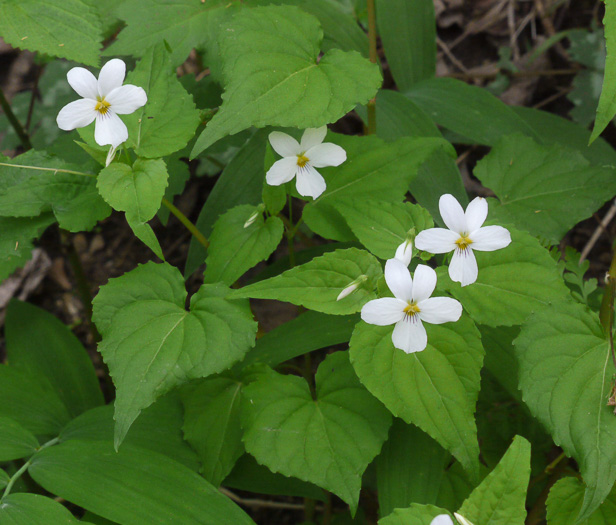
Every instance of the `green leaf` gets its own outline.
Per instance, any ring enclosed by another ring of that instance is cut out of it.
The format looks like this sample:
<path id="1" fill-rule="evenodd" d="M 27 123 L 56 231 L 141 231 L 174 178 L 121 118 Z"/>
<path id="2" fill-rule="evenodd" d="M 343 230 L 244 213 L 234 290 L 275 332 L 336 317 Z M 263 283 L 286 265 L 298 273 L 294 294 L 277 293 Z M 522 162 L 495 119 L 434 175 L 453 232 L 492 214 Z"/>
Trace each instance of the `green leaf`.
<path id="1" fill-rule="evenodd" d="M 462 81 L 450 78 L 434 78 L 415 85 L 405 93 L 416 104 L 434 119 L 436 123 L 452 131 L 465 138 L 470 142 L 488 145 L 494 144 L 501 136 L 519 132 L 536 139 L 540 140 L 532 128 L 508 106 L 499 99 L 483 88 L 469 85 Z"/>
<path id="2" fill-rule="evenodd" d="M 376 4 L 378 29 L 387 58 L 387 62 L 398 87 L 401 91 L 405 91 L 417 82 L 434 77 L 436 68 L 436 27 L 434 5 L 432 0 L 418 0 L 411 2 L 404 0 L 377 0 Z"/>
<path id="3" fill-rule="evenodd" d="M 378 453 L 386 438 L 392 416 L 362 387 L 349 364 L 347 352 L 337 352 L 328 356 L 317 370 L 315 400 L 311 395 L 308 383 L 296 376 L 284 376 L 269 370 L 245 388 L 242 403 L 242 423 L 246 448 L 259 462 L 268 466 L 271 470 L 312 482 L 334 493 L 350 505 L 353 514 L 357 508 L 362 475 L 369 463 Z"/>
<path id="4" fill-rule="evenodd" d="M 159 242 L 154 232 L 148 223 L 140 221 L 127 212 L 126 217 L 127 223 L 137 238 L 141 240 L 146 246 L 152 250 L 157 257 L 164 261 L 165 259 Z"/>
<path id="5" fill-rule="evenodd" d="M 8 482 L 10 481 L 10 477 L 9 476 L 4 470 L 0 469 L 0 489 L 2 489 L 7 486 Z"/>
<path id="6" fill-rule="evenodd" d="M 317 63 L 323 35 L 318 19 L 292 6 L 267 6 L 240 11 L 227 26 L 221 29 L 220 49 L 224 65 L 225 91 L 221 107 L 198 139 L 191 153 L 192 158 L 224 136 L 236 133 L 251 126 L 262 127 L 269 125 L 309 128 L 316 127 L 338 120 L 358 104 L 364 104 L 374 96 L 382 80 L 377 66 L 353 51 L 347 52 L 336 49 L 327 51 Z"/>
<path id="7" fill-rule="evenodd" d="M 616 114 L 616 60 L 614 56 L 614 38 L 616 35 L 616 11 L 614 2 L 610 0 L 606 0 L 605 5 L 605 13 L 603 21 L 604 27 L 607 52 L 605 66 L 605 72 L 601 94 L 598 105 L 595 123 L 590 140 L 590 143 L 597 138 L 606 127 Z"/>
<path id="8" fill-rule="evenodd" d="M 578 152 L 560 145 L 542 146 L 531 139 L 520 135 L 503 137 L 494 147 L 476 166 L 473 174 L 499 198 L 500 204 L 492 207 L 491 218 L 507 223 L 513 223 L 518 227 L 556 243 L 577 223 L 588 217 L 616 192 L 616 178 L 614 168 L 593 166 Z"/>
<path id="9" fill-rule="evenodd" d="M 607 404 L 613 382 L 613 370 L 610 352 L 597 316 L 579 304 L 558 302 L 534 315 L 527 321 L 515 343 L 519 366 L 520 385 L 524 400 L 533 414 L 546 428 L 565 453 L 577 461 L 587 488 L 578 520 L 588 519 L 608 495 L 616 478 L 616 450 L 613 445 L 616 439 L 616 419 L 611 408 Z"/>
<path id="10" fill-rule="evenodd" d="M 513 341 L 519 334 L 520 326 L 508 327 L 501 326 L 497 328 L 485 326 L 478 326 L 481 333 L 482 342 L 486 353 L 484 364 L 485 368 L 489 371 L 510 396 L 517 401 L 521 401 L 521 395 L 518 389 L 518 363 L 514 353 Z"/>
<path id="11" fill-rule="evenodd" d="M 324 237 L 340 241 L 352 240 L 353 236 L 337 208 L 341 200 L 350 200 L 357 201 L 369 199 L 397 202 L 401 201 L 406 193 L 421 164 L 436 151 L 453 155 L 454 151 L 450 144 L 442 139 L 432 137 L 424 138 L 402 138 L 392 143 L 386 143 L 374 136 L 349 136 L 330 134 L 328 139 L 346 149 L 347 161 L 339 167 L 319 169 L 327 182 L 327 189 L 320 197 L 306 205 L 303 212 L 303 217 L 307 225 L 316 233 Z"/>
<path id="12" fill-rule="evenodd" d="M 265 176 L 264 166 L 265 146 L 267 139 L 267 130 L 258 130 L 237 153 L 225 168 L 217 181 L 200 213 L 196 223 L 197 228 L 208 238 L 216 221 L 221 214 L 239 204 L 250 204 L 257 205 L 261 200 L 262 187 Z M 185 273 L 188 276 L 206 260 L 205 248 L 196 241 L 192 239 L 187 259 Z"/>
<path id="13" fill-rule="evenodd" d="M 520 436 L 516 436 L 511 445 L 499 463 L 494 469 L 471 494 L 461 507 L 459 513 L 475 525 L 524 525 L 526 517 L 525 500 L 530 474 L 530 443 Z"/>
<path id="14" fill-rule="evenodd" d="M 160 454 L 135 447 L 124 447 L 117 453 L 110 442 L 92 442 L 71 440 L 56 446 L 45 449 L 35 456 L 28 470 L 33 479 L 48 491 L 107 519 L 126 525 L 182 523 L 182 525 L 202 525 L 206 523 L 225 525 L 254 525 L 253 521 L 239 508 L 201 477 L 186 467 Z"/>
<path id="15" fill-rule="evenodd" d="M 179 81 L 170 61 L 170 57 L 163 41 L 146 51 L 134 70 L 127 75 L 126 83 L 141 86 L 147 94 L 148 102 L 144 106 L 125 118 L 129 134 L 127 144 L 135 148 L 135 152 L 141 157 L 158 158 L 171 154 L 183 148 L 194 135 L 196 128 L 200 121 L 200 114 L 194 104 L 192 96 L 186 92 Z M 139 7 L 143 13 L 144 6 Z"/>
<path id="16" fill-rule="evenodd" d="M 36 494 L 22 493 L 12 493 L 3 498 L 0 507 L 0 523 L 14 525 L 77 525 L 84 522 L 78 520 L 71 514 L 67 508 L 50 498 Z"/>
<path id="17" fill-rule="evenodd" d="M 203 40 L 203 31 L 210 19 L 217 16 L 220 11 L 229 6 L 229 2 L 225 0 L 210 0 L 206 3 L 197 3 L 190 0 L 175 0 L 171 3 L 161 0 L 127 0 L 120 3 L 117 12 L 118 16 L 127 23 L 127 27 L 119 34 L 117 40 L 110 45 L 102 54 L 109 56 L 125 55 L 142 56 L 143 51 L 164 41 L 167 42 L 172 51 L 170 59 L 172 67 L 176 67 L 184 62 L 193 48 L 198 46 Z M 144 13 L 147 13 L 147 23 L 144 23 Z"/>
<path id="18" fill-rule="evenodd" d="M 389 434 L 388 439 L 376 461 L 379 505 L 380 516 L 386 516 L 398 508 L 408 507 L 412 503 L 435 504 L 440 490 L 442 481 L 446 474 L 445 469 L 451 461 L 451 455 L 429 436 L 414 425 L 408 425 L 399 419 L 395 419 Z"/>
<path id="19" fill-rule="evenodd" d="M 48 387 L 44 376 L 33 372 L 26 373 L 6 365 L 0 365 L 0 406 L 0 416 L 13 419 L 26 429 L 38 436 L 56 436 L 61 429 L 71 418 L 66 408 L 59 398 L 56 392 Z"/>
<path id="20" fill-rule="evenodd" d="M 616 494 L 614 489 L 596 511 L 586 519 L 579 522 L 575 520 L 581 510 L 585 489 L 583 482 L 573 477 L 566 477 L 558 481 L 550 490 L 546 505 L 547 509 L 547 521 L 548 525 L 568 525 L 572 523 L 576 523 L 580 525 L 610 525 L 616 512 Z"/>
<path id="21" fill-rule="evenodd" d="M 204 285 L 191 298 L 189 311 L 185 310 L 186 293 L 182 276 L 176 268 L 165 264 L 147 263 L 102 287 L 94 302 L 94 318 L 103 337 L 98 349 L 108 366 L 116 387 L 115 416 L 116 423 L 115 442 L 118 447 L 131 425 L 141 411 L 174 387 L 189 380 L 210 375 L 227 369 L 253 346 L 256 329 L 247 301 L 227 301 L 229 290 L 222 284 Z"/>
<path id="22" fill-rule="evenodd" d="M 241 441 L 242 433 L 240 425 L 240 404 L 242 383 L 225 377 L 216 377 L 189 384 L 181 391 L 185 412 L 184 437 L 197 452 L 202 463 L 201 473 L 213 486 L 219 486 L 233 468 L 236 461 L 245 452 Z"/>
<path id="23" fill-rule="evenodd" d="M 73 418 L 89 409 L 103 404 L 103 397 L 93 364 L 85 348 L 66 326 L 54 316 L 35 306 L 14 299 L 10 302 L 7 310 L 5 331 L 7 356 L 11 366 L 28 374 L 33 373 L 45 377 L 48 384 L 57 393 Z"/>
<path id="24" fill-rule="evenodd" d="M 418 426 L 454 455 L 474 478 L 478 477 L 479 471 L 477 433 L 474 418 L 475 406 L 480 385 L 480 373 L 484 353 L 478 331 L 468 317 L 464 316 L 457 322 L 440 325 L 425 324 L 428 337 L 428 345 L 425 351 L 409 354 L 394 348 L 392 341 L 392 326 L 379 327 L 360 322 L 356 327 L 350 342 L 350 358 L 359 378 L 369 391 L 385 404 L 392 414 Z M 411 378 L 413 387 L 409 389 Z"/>
<path id="25" fill-rule="evenodd" d="M 5 41 L 14 47 L 42 53 L 71 60 L 92 66 L 98 66 L 102 37 L 102 27 L 95 8 L 86 0 L 22 0 L 18 2 L 11 0 L 0 0 L 0 11 L 3 15 L 0 19 L 0 34 Z"/>
<path id="26" fill-rule="evenodd" d="M 154 404 L 143 410 L 140 416 L 131 427 L 123 443 L 124 446 L 133 446 L 159 453 L 167 456 L 195 471 L 199 470 L 200 465 L 197 455 L 183 439 L 182 426 L 184 422 L 184 412 L 180 398 L 177 393 L 173 392 L 158 399 Z M 72 440 L 87 441 L 91 442 L 98 441 L 112 442 L 114 434 L 113 405 L 105 405 L 88 411 L 73 420 L 63 428 L 59 437 L 61 442 Z"/>
<path id="27" fill-rule="evenodd" d="M 82 171 L 80 166 L 73 166 L 58 158 L 51 157 L 43 152 L 32 150 L 12 159 L 0 158 L 0 212 L 2 216 L 25 217 L 33 217 L 47 211 L 53 211 L 61 228 L 73 231 L 90 230 L 98 221 L 107 217 L 111 210 L 99 195 L 96 189 L 96 179 L 94 174 Z"/>
<path id="28" fill-rule="evenodd" d="M 32 240 L 40 235 L 54 220 L 53 215 L 47 213 L 36 217 L 0 217 L 0 229 L 3 233 L 0 242 L 0 282 L 9 276 L 16 268 L 23 267 L 30 258 L 33 247 Z"/>
<path id="29" fill-rule="evenodd" d="M 392 202 L 372 200 L 345 201 L 341 200 L 336 207 L 346 220 L 350 228 L 364 246 L 380 259 L 392 259 L 399 245 L 406 241 L 407 234 L 413 227 L 416 233 L 433 226 L 433 222 L 429 213 L 420 206 L 405 202 Z"/>
<path id="30" fill-rule="evenodd" d="M 297 317 L 277 327 L 258 339 L 255 346 L 238 366 L 244 368 L 254 363 L 262 363 L 275 368 L 281 363 L 306 353 L 349 341 L 354 327 L 359 319 L 358 315 L 341 316 L 337 315 L 329 315 L 309 310 Z"/>
<path id="31" fill-rule="evenodd" d="M 291 269 L 275 277 L 261 281 L 232 292 L 232 298 L 245 297 L 285 301 L 327 314 L 344 315 L 358 312 L 368 300 L 376 298 L 374 290 L 378 278 L 382 276 L 381 264 L 370 253 L 353 248 L 326 253 L 305 264 Z M 367 278 L 352 294 L 337 302 L 338 294 L 362 275 Z"/>
<path id="32" fill-rule="evenodd" d="M 126 212 L 140 222 L 146 222 L 153 218 L 160 207 L 168 182 L 168 175 L 165 163 L 160 159 L 153 160 L 137 159 L 132 167 L 122 163 L 114 163 L 103 169 L 99 174 L 97 181 L 97 188 L 102 197 L 114 210 Z"/>
<path id="33" fill-rule="evenodd" d="M 410 507 L 403 509 L 399 508 L 394 510 L 394 512 L 384 518 L 379 520 L 378 525 L 431 525 L 433 519 L 438 516 L 444 514 L 451 515 L 446 510 L 430 505 L 421 505 L 414 502 Z"/>
<path id="34" fill-rule="evenodd" d="M 554 301 L 565 299 L 570 296 L 556 263 L 547 250 L 543 248 L 535 238 L 526 233 L 510 228 L 512 243 L 506 248 L 491 252 L 474 252 L 479 267 L 478 280 L 470 286 L 462 287 L 459 283 L 451 281 L 444 267 L 438 268 L 437 273 L 440 285 L 462 303 L 466 312 L 477 322 L 489 326 L 510 326 L 523 323 L 530 314 L 544 308 Z"/>
<path id="35" fill-rule="evenodd" d="M 39 442 L 33 434 L 13 419 L 0 416 L 0 462 L 4 462 L 31 456 L 39 446 Z"/>
<path id="36" fill-rule="evenodd" d="M 210 243 L 204 276 L 204 283 L 222 282 L 230 286 L 249 269 L 261 261 L 267 259 L 276 248 L 282 238 L 284 227 L 281 219 L 273 216 L 264 221 L 262 212 L 249 205 L 240 205 L 228 211 L 217 220 L 210 238 Z M 245 226 L 253 214 L 258 214 L 252 224 Z"/>

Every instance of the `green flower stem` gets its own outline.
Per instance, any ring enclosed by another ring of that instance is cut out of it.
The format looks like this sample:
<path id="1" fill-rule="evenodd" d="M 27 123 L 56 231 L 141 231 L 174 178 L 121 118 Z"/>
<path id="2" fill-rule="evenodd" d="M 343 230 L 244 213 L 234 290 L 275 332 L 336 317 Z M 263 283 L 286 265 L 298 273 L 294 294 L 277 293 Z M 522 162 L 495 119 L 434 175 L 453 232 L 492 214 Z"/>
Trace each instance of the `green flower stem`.
<path id="1" fill-rule="evenodd" d="M 606 276 L 606 287 L 599 313 L 600 321 L 605 333 L 608 337 L 609 344 L 613 362 L 616 369 L 616 356 L 614 352 L 613 335 L 614 307 L 614 301 L 616 294 L 616 251 L 615 249 L 610 267 Z"/>
<path id="2" fill-rule="evenodd" d="M 12 475 L 7 485 L 0 501 L 9 495 L 15 482 L 25 473 L 31 464 L 34 454 L 23 466 Z M 59 438 L 56 437 L 42 445 L 38 448 L 37 452 L 54 445 L 59 442 Z"/>
<path id="3" fill-rule="evenodd" d="M 203 245 L 207 249 L 209 246 L 209 241 L 185 215 L 176 207 L 169 201 L 165 198 L 162 199 L 162 204 L 167 207 L 174 216 L 186 227 L 199 243 Z"/>
<path id="4" fill-rule="evenodd" d="M 290 228 L 287 229 L 287 236 L 289 255 L 289 260 L 290 266 L 292 269 L 295 265 L 294 237 L 295 236 L 296 226 L 293 226 L 292 207 L 292 199 L 290 195 L 288 195 L 288 204 L 289 220 Z"/>
<path id="5" fill-rule="evenodd" d="M 29 137 L 27 133 L 13 112 L 2 90 L 0 88 L 0 106 L 6 115 L 11 125 L 15 131 L 19 138 L 22 145 L 26 151 L 32 149 L 32 145 Z"/>
<path id="6" fill-rule="evenodd" d="M 375 0 L 367 0 L 368 29 L 369 51 L 369 55 L 370 61 L 376 64 L 378 63 L 377 46 L 376 15 Z M 374 97 L 367 103 L 367 117 L 368 121 L 367 130 L 368 135 L 376 133 L 376 101 Z"/>
<path id="7" fill-rule="evenodd" d="M 0 162 L 0 166 L 4 166 L 14 168 L 19 168 L 36 170 L 43 171 L 51 171 L 55 173 L 64 173 L 71 174 L 80 175 L 93 178 L 96 178 L 96 175 L 89 173 L 70 170 L 62 169 L 50 168 L 34 166 L 13 164 L 9 163 L 4 163 Z"/>

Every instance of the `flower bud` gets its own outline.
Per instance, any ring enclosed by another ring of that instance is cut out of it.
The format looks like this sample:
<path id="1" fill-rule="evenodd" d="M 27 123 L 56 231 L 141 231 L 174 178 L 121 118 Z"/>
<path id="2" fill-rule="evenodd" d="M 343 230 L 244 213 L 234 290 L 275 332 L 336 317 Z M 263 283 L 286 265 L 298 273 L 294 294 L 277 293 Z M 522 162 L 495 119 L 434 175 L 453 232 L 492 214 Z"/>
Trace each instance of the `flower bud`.
<path id="1" fill-rule="evenodd" d="M 262 202 L 261 204 L 257 206 L 255 210 L 249 217 L 244 224 L 243 228 L 246 228 L 253 224 L 256 220 L 258 216 L 262 214 L 265 208 L 265 206 Z"/>
<path id="2" fill-rule="evenodd" d="M 454 515 L 459 523 L 461 524 L 459 525 L 473 525 L 472 523 L 458 513 L 454 513 Z"/>
<path id="3" fill-rule="evenodd" d="M 413 241 L 416 236 L 416 232 L 415 228 L 411 228 L 407 233 L 406 239 L 397 249 L 394 258 L 399 260 L 408 267 L 410 263 L 412 258 L 413 248 Z"/>
<path id="4" fill-rule="evenodd" d="M 109 166 L 112 161 L 114 160 L 116 153 L 117 148 L 118 146 L 111 145 L 108 154 L 106 158 L 106 162 L 105 167 Z"/>
<path id="5" fill-rule="evenodd" d="M 339 301 L 343 299 L 354 292 L 358 288 L 368 279 L 368 275 L 362 275 L 348 285 L 341 291 L 336 300 Z"/>

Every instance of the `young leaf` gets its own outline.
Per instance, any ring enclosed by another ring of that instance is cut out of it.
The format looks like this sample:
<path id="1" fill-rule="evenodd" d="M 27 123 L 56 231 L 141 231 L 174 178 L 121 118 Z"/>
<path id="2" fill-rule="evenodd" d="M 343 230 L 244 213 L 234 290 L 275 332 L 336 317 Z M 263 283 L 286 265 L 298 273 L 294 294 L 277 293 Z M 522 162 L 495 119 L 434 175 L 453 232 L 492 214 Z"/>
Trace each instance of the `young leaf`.
<path id="1" fill-rule="evenodd" d="M 377 66 L 353 51 L 330 50 L 317 62 L 323 36 L 318 19 L 292 6 L 267 6 L 239 12 L 221 32 L 220 48 L 224 66 L 225 91 L 222 105 L 198 139 L 191 153 L 192 158 L 224 136 L 236 133 L 251 126 L 262 127 L 269 125 L 305 128 L 318 127 L 337 120 L 356 106 L 367 102 L 376 92 L 381 82 L 381 77 Z"/>
<path id="2" fill-rule="evenodd" d="M 434 4 L 432 0 L 418 0 L 411 2 L 404 0 L 377 0 L 376 7 L 378 14 L 377 20 L 379 32 L 392 74 L 400 91 L 405 91 L 414 84 L 422 80 L 431 78 L 435 75 L 436 63 L 436 26 Z"/>
<path id="3" fill-rule="evenodd" d="M 367 301 L 376 298 L 374 290 L 378 278 L 382 276 L 381 264 L 370 253 L 354 248 L 337 250 L 315 258 L 306 264 L 290 269 L 278 276 L 249 285 L 233 292 L 231 297 L 272 299 L 289 302 L 320 312 L 337 315 L 343 315 L 358 312 Z M 336 299 L 343 290 L 362 275 L 366 277 L 365 281 L 352 293 L 340 301 Z"/>
<path id="4" fill-rule="evenodd" d="M 530 474 L 530 442 L 517 435 L 501 460 L 491 473 L 473 491 L 461 507 L 459 513 L 471 522 L 477 525 L 524 525 L 526 517 L 525 500 Z"/>
<path id="5" fill-rule="evenodd" d="M 87 523 L 76 519 L 66 507 L 50 498 L 38 494 L 22 493 L 12 493 L 3 498 L 0 507 L 0 523 L 15 525 L 87 525 Z"/>
<path id="6" fill-rule="evenodd" d="M 202 525 L 206 523 L 225 525 L 254 525 L 253 521 L 238 507 L 200 476 L 186 467 L 160 454 L 135 447 L 124 447 L 116 453 L 110 442 L 90 442 L 71 440 L 53 447 L 48 447 L 35 456 L 28 470 L 33 479 L 48 491 L 114 522 L 130 525 L 165 523 L 180 523 L 184 525 Z"/>
<path id="7" fill-rule="evenodd" d="M 316 373 L 316 399 L 312 398 L 307 381 L 295 376 L 284 376 L 269 370 L 245 388 L 242 403 L 242 425 L 245 429 L 244 440 L 247 451 L 273 471 L 312 482 L 335 493 L 350 506 L 353 514 L 357 508 L 363 472 L 379 451 L 386 438 L 392 416 L 362 387 L 349 363 L 347 352 L 336 352 L 325 359 Z"/>
<path id="8" fill-rule="evenodd" d="M 356 327 L 350 342 L 350 359 L 361 381 L 394 415 L 418 426 L 454 455 L 474 478 L 478 478 L 479 472 L 477 433 L 474 418 L 475 406 L 480 386 L 480 373 L 484 353 L 478 330 L 467 317 L 463 316 L 458 322 L 439 325 L 426 325 L 428 345 L 425 351 L 409 354 L 394 348 L 392 341 L 392 327 L 379 327 L 360 322 Z M 409 388 L 410 377 L 414 387 Z"/>
<path id="9" fill-rule="evenodd" d="M 338 210 L 338 204 L 342 201 L 376 200 L 394 202 L 402 201 L 421 164 L 432 154 L 437 151 L 443 154 L 455 154 L 451 145 L 442 139 L 432 137 L 424 138 L 415 138 L 405 137 L 391 143 L 386 143 L 374 136 L 346 136 L 330 133 L 328 139 L 342 147 L 347 152 L 347 160 L 340 167 L 320 169 L 327 183 L 327 189 L 320 197 L 306 205 L 303 212 L 303 217 L 307 225 L 316 233 L 327 238 L 344 241 L 353 240 L 354 236 Z"/>
<path id="10" fill-rule="evenodd" d="M 149 224 L 139 220 L 130 213 L 127 212 L 126 217 L 127 222 L 136 237 L 142 241 L 146 246 L 152 250 L 157 257 L 164 261 L 165 259 L 159 242 L 154 232 Z"/>
<path id="11" fill-rule="evenodd" d="M 190 311 L 185 310 L 186 293 L 181 275 L 178 270 L 165 264 L 148 263 L 102 287 L 94 302 L 94 317 L 103 337 L 98 349 L 108 365 L 116 386 L 115 417 L 116 423 L 115 442 L 118 447 L 131 425 L 141 411 L 166 392 L 190 379 L 208 376 L 226 369 L 243 356 L 254 343 L 256 327 L 246 301 L 227 301 L 228 290 L 223 284 L 203 285 L 191 299 Z M 104 319 L 103 324 L 98 324 L 100 318 Z M 111 325 L 105 320 L 112 319 Z M 161 286 L 171 282 L 171 286 Z"/>
<path id="12" fill-rule="evenodd" d="M 206 480 L 217 487 L 231 471 L 236 461 L 245 452 L 241 441 L 242 433 L 240 425 L 240 404 L 242 383 L 225 377 L 217 377 L 189 384 L 181 391 L 185 412 L 184 437 L 197 452 L 202 463 L 201 471 Z"/>
<path id="13" fill-rule="evenodd" d="M 127 75 L 126 83 L 142 86 L 148 96 L 147 104 L 135 112 L 125 117 L 129 135 L 128 144 L 134 147 L 137 154 L 142 157 L 157 158 L 171 154 L 183 148 L 193 136 L 200 119 L 200 115 L 194 104 L 193 99 L 183 88 L 171 64 L 169 54 L 163 41 L 146 51 L 134 70 Z"/>
<path id="14" fill-rule="evenodd" d="M 264 221 L 262 211 L 257 210 L 254 206 L 246 205 L 240 205 L 230 210 L 220 217 L 216 223 L 210 238 L 210 243 L 204 276 L 204 283 L 222 282 L 230 286 L 249 269 L 269 257 L 279 244 L 283 234 L 284 227 L 281 219 L 273 216 Z M 256 214 L 253 224 L 246 226 L 247 222 L 252 218 Z"/>
<path id="15" fill-rule="evenodd" d="M 519 365 L 520 386 L 524 400 L 535 417 L 543 424 L 553 437 L 556 444 L 577 461 L 587 487 L 578 521 L 588 519 L 608 495 L 616 478 L 616 450 L 613 445 L 616 439 L 616 418 L 611 407 L 606 405 L 612 390 L 614 372 L 609 348 L 597 316 L 578 303 L 557 302 L 529 318 L 515 342 Z"/>
<path id="16" fill-rule="evenodd" d="M 64 58 L 92 66 L 98 66 L 102 37 L 102 27 L 95 8 L 86 0 L 24 0 L 17 2 L 10 0 L 1 0 L 0 34 L 5 41 L 14 47 L 38 52 L 57 57 Z"/>
<path id="17" fill-rule="evenodd" d="M 45 377 L 48 384 L 53 388 L 69 411 L 72 418 L 89 409 L 103 404 L 104 400 L 92 362 L 85 348 L 66 326 L 54 316 L 35 306 L 14 299 L 10 302 L 7 310 L 5 331 L 7 356 L 11 366 L 27 373 L 34 373 Z"/>
<path id="18" fill-rule="evenodd" d="M 33 217 L 52 210 L 61 228 L 71 231 L 90 230 L 98 221 L 107 217 L 111 211 L 110 207 L 105 203 L 96 190 L 96 178 L 94 174 L 67 163 L 58 158 L 51 157 L 43 152 L 32 150 L 12 159 L 0 157 L 0 212 L 1 216 L 24 217 Z"/>
<path id="19" fill-rule="evenodd" d="M 168 175 L 165 163 L 160 159 L 153 160 L 137 159 L 132 167 L 122 163 L 114 163 L 103 169 L 99 174 L 97 180 L 98 191 L 108 204 L 117 211 L 123 211 L 132 216 L 137 222 L 146 222 L 153 218 L 160 207 L 168 182 Z"/>
<path id="20" fill-rule="evenodd" d="M 523 323 L 530 314 L 544 308 L 553 301 L 566 299 L 569 294 L 554 260 L 535 238 L 526 233 L 509 228 L 513 240 L 509 246 L 501 250 L 490 252 L 474 252 L 479 267 L 478 280 L 470 286 L 461 287 L 459 283 L 450 281 L 446 268 L 442 267 L 437 270 L 439 284 L 463 304 L 465 310 L 476 322 L 490 326 L 510 326 Z"/>
<path id="21" fill-rule="evenodd" d="M 494 147 L 476 166 L 473 174 L 486 186 L 493 190 L 501 203 L 492 206 L 490 217 L 494 220 L 513 224 L 537 236 L 546 238 L 555 244 L 576 224 L 591 215 L 612 195 L 616 194 L 616 179 L 614 167 L 592 166 L 580 153 L 560 145 L 542 146 L 531 139 L 520 135 L 503 137 Z"/>
<path id="22" fill-rule="evenodd" d="M 449 516 L 449 512 L 445 510 L 432 505 L 421 505 L 414 502 L 409 508 L 400 508 L 396 509 L 389 515 L 378 521 L 379 525 L 431 525 L 435 517 L 445 514 Z"/>
<path id="23" fill-rule="evenodd" d="M 616 513 L 616 493 L 613 489 L 610 494 L 594 513 L 591 514 L 587 520 L 577 522 L 576 519 L 580 511 L 584 497 L 585 487 L 583 482 L 573 477 L 566 477 L 558 481 L 550 490 L 546 505 L 547 509 L 547 521 L 548 525 L 568 525 L 572 523 L 579 523 L 579 525 L 610 525 Z"/>
<path id="24" fill-rule="evenodd" d="M 5 462 L 30 456 L 34 454 L 39 446 L 39 442 L 33 434 L 13 419 L 0 416 L 0 462 Z"/>
<path id="25" fill-rule="evenodd" d="M 433 226 L 433 222 L 429 213 L 420 206 L 405 202 L 392 202 L 372 200 L 339 200 L 337 208 L 346 220 L 348 225 L 363 245 L 375 255 L 382 259 L 389 259 L 393 257 L 399 245 L 406 241 L 407 234 L 413 227 L 416 233 Z"/>

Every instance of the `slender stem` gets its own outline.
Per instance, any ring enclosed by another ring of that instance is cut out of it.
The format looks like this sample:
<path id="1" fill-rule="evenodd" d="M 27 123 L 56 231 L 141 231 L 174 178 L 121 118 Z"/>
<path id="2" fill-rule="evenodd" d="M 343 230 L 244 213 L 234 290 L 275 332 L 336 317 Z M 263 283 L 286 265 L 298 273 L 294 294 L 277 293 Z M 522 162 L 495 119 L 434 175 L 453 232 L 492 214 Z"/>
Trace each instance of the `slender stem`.
<path id="1" fill-rule="evenodd" d="M 44 70 L 44 66 L 37 67 L 36 76 L 30 100 L 28 112 L 25 127 L 26 132 L 29 132 L 35 103 L 37 97 L 38 91 L 38 86 L 40 78 Z"/>
<path id="2" fill-rule="evenodd" d="M 4 166 L 14 168 L 19 168 L 36 170 L 43 171 L 50 171 L 56 173 L 63 173 L 79 175 L 95 178 L 96 175 L 84 172 L 63 169 L 53 168 L 49 168 L 36 166 L 22 165 L 7 163 L 0 162 L 0 166 Z"/>
<path id="3" fill-rule="evenodd" d="M 332 516 L 332 494 L 328 491 L 326 491 L 326 500 L 323 515 L 322 521 L 322 525 L 330 525 Z"/>
<path id="4" fill-rule="evenodd" d="M 293 224 L 292 204 L 292 200 L 291 195 L 288 195 L 288 210 L 289 218 L 288 222 L 289 226 L 287 229 L 287 237 L 289 256 L 289 264 L 292 269 L 295 265 L 296 261 L 295 260 L 294 239 L 296 228 Z"/>
<path id="5" fill-rule="evenodd" d="M 0 501 L 9 495 L 15 483 L 26 471 L 29 467 L 31 463 L 34 456 L 32 456 L 29 460 L 25 462 L 23 466 L 12 475 L 7 485 Z M 59 442 L 59 438 L 56 437 L 42 445 L 38 448 L 37 452 L 54 445 Z"/>
<path id="6" fill-rule="evenodd" d="M 614 252 L 610 267 L 606 276 L 606 287 L 600 309 L 599 317 L 605 334 L 608 336 L 609 345 L 613 363 L 616 369 L 616 356 L 614 351 L 613 332 L 614 310 L 614 301 L 616 294 L 616 249 Z"/>
<path id="7" fill-rule="evenodd" d="M 165 198 L 162 199 L 162 204 L 166 206 L 175 217 L 186 227 L 199 243 L 203 245 L 207 249 L 209 246 L 209 241 L 185 215 L 176 207 L 169 201 Z"/>
<path id="8" fill-rule="evenodd" d="M 315 510 L 315 500 L 310 498 L 304 498 L 304 521 L 309 523 L 313 522 Z"/>
<path id="9" fill-rule="evenodd" d="M 26 151 L 32 149 L 32 145 L 29 137 L 27 133 L 13 112 L 2 90 L 0 88 L 0 106 L 3 110 L 7 117 L 11 125 L 15 131 L 19 138 L 22 145 Z"/>
<path id="10" fill-rule="evenodd" d="M 92 320 L 93 307 L 92 306 L 92 297 L 90 289 L 90 285 L 87 278 L 80 258 L 69 232 L 60 229 L 61 239 L 63 244 L 77 284 L 77 288 L 82 301 L 89 328 L 94 341 L 98 342 L 102 339 L 95 325 Z"/>
<path id="11" fill-rule="evenodd" d="M 546 510 L 545 505 L 551 488 L 562 476 L 568 465 L 568 462 L 559 461 L 553 470 L 551 475 L 548 480 L 546 485 L 538 497 L 533 506 L 528 513 L 526 521 L 526 525 L 538 525 L 543 522 Z"/>
<path id="12" fill-rule="evenodd" d="M 368 29 L 369 51 L 369 57 L 370 61 L 376 64 L 378 63 L 377 46 L 376 15 L 375 0 L 367 0 Z M 367 103 L 367 115 L 368 121 L 367 130 L 367 134 L 376 134 L 376 101 L 374 97 Z"/>

